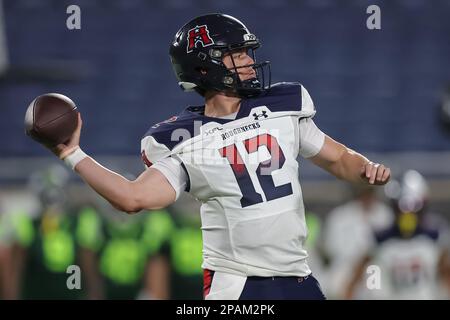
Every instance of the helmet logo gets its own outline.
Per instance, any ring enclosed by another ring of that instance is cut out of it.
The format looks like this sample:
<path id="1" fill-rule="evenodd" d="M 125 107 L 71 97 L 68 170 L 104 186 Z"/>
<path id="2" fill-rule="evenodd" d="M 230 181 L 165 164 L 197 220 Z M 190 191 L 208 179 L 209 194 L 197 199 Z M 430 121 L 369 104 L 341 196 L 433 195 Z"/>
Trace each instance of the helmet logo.
<path id="1" fill-rule="evenodd" d="M 188 53 L 192 52 L 194 48 L 196 48 L 199 43 L 202 47 L 206 47 L 214 44 L 214 40 L 210 37 L 209 32 L 207 25 L 202 25 L 200 26 L 196 26 L 188 31 L 187 52 Z"/>

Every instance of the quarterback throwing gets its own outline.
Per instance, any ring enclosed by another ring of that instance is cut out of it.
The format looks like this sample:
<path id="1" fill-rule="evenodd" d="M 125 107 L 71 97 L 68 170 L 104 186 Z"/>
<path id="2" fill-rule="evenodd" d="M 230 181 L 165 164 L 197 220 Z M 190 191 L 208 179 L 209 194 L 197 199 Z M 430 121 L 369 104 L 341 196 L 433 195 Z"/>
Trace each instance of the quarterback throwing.
<path id="1" fill-rule="evenodd" d="M 328 136 L 317 127 L 313 120 L 316 110 L 307 89 L 299 83 L 270 83 L 270 65 L 268 61 L 256 62 L 254 52 L 260 45 L 258 38 L 240 21 L 230 16 L 221 14 L 209 14 L 192 19 L 178 31 L 170 47 L 171 62 L 180 86 L 186 91 L 195 91 L 204 98 L 204 105 L 187 107 L 176 116 L 150 127 L 141 142 L 142 157 L 147 169 L 133 182 L 107 169 L 85 154 L 79 146 L 82 123 L 80 115 L 77 129 L 68 143 L 58 145 L 52 151 L 67 163 L 97 192 L 119 210 L 129 213 L 165 207 L 176 201 L 181 192 L 189 192 L 202 203 L 201 210 L 203 241 L 204 299 L 321 299 L 325 298 L 308 265 L 304 242 L 307 234 L 297 158 L 299 154 L 338 178 L 355 183 L 382 185 L 390 179 L 390 168 L 371 161 Z"/>

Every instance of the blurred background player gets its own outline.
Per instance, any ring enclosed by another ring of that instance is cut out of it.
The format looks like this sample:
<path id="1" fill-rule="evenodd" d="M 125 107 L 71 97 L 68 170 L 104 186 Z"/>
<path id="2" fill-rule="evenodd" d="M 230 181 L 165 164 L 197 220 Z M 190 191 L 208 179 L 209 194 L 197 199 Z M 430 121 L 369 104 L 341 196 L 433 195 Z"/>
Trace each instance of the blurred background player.
<path id="1" fill-rule="evenodd" d="M 88 288 L 89 298 L 96 299 L 202 299 L 202 281 L 203 273 L 201 268 L 202 254 L 202 245 L 200 223 L 197 210 L 192 213 L 186 212 L 187 207 L 172 209 L 173 214 L 166 210 L 154 210 L 141 215 L 127 216 L 121 215 L 115 210 L 103 199 L 96 196 L 94 201 L 84 203 L 79 211 L 76 235 L 80 250 L 80 265 L 83 270 L 93 270 L 85 277 L 85 284 Z"/>
<path id="2" fill-rule="evenodd" d="M 353 198 L 348 202 L 335 208 L 327 214 L 327 218 L 325 224 L 322 245 L 328 260 L 326 289 L 330 296 L 341 300 L 345 294 L 344 288 L 353 274 L 353 266 L 358 261 L 366 254 L 368 249 L 372 247 L 374 240 L 374 232 L 384 229 L 391 225 L 393 221 L 393 211 L 378 197 L 376 188 L 369 186 L 350 186 L 350 190 L 352 194 Z M 363 298 L 365 288 L 363 287 L 358 290 L 359 297 Z"/>
<path id="3" fill-rule="evenodd" d="M 405 172 L 400 181 L 392 181 L 385 187 L 387 195 L 391 200 L 392 207 L 395 213 L 395 221 L 391 227 L 376 233 L 376 243 L 369 255 L 365 256 L 357 263 L 349 283 L 346 287 L 346 298 L 355 298 L 355 288 L 360 280 L 365 285 L 364 274 L 368 265 L 374 265 L 379 267 L 381 272 L 381 288 L 370 290 L 372 299 L 449 299 L 448 274 L 450 266 L 448 252 L 450 246 L 448 225 L 437 215 L 429 211 L 428 206 L 429 187 L 421 174 L 414 170 L 410 170 Z"/>
<path id="4" fill-rule="evenodd" d="M 199 300 L 203 299 L 203 283 L 202 254 L 202 235 L 199 211 L 190 211 L 183 207 L 181 211 L 176 210 L 172 210 L 173 228 L 168 236 L 162 244 L 158 253 L 160 259 L 165 261 L 168 268 L 167 279 L 167 286 L 170 299 L 181 300 Z"/>
<path id="5" fill-rule="evenodd" d="M 140 215 L 126 219 L 108 206 L 102 198 L 92 203 L 83 201 L 81 208 L 77 209 L 80 205 L 70 200 L 70 193 L 67 187 L 69 171 L 59 165 L 53 165 L 36 173 L 30 178 L 29 188 L 39 201 L 37 213 L 15 210 L 1 216 L 0 230 L 1 248 L 0 270 L 3 297 L 11 299 L 168 299 L 170 293 L 167 262 L 158 255 L 161 246 L 172 233 L 173 223 L 169 214 L 165 211 L 155 212 L 150 215 Z M 81 289 L 69 290 L 66 283 L 68 276 L 66 269 L 72 265 L 79 265 L 81 272 Z"/>
<path id="6" fill-rule="evenodd" d="M 84 285 L 88 288 L 89 299 L 169 299 L 169 294 L 167 287 L 167 264 L 157 256 L 161 245 L 169 235 L 173 227 L 170 215 L 165 211 L 153 212 L 149 214 L 133 216 L 129 219 L 125 219 L 114 210 L 103 204 L 104 199 L 98 199 L 94 205 L 85 204 L 79 211 L 76 235 L 80 250 L 80 266 L 82 270 L 91 270 L 86 272 Z"/>
<path id="7" fill-rule="evenodd" d="M 2 206 L 0 201 L 0 299 L 16 299 L 20 298 L 21 277 L 23 265 L 24 248 L 31 243 L 33 235 L 33 231 L 30 218 L 26 211 L 12 209 Z"/>
<path id="8" fill-rule="evenodd" d="M 77 246 L 75 236 L 76 218 L 68 196 L 69 171 L 64 167 L 56 164 L 34 173 L 30 178 L 29 187 L 39 200 L 39 209 L 37 214 L 29 218 L 32 226 L 32 241 L 23 249 L 22 270 L 21 278 L 20 297 L 24 299 L 78 299 L 84 297 L 84 290 L 67 290 L 67 275 L 66 271 L 69 266 L 78 264 Z"/>
<path id="9" fill-rule="evenodd" d="M 184 197 L 184 201 L 169 208 L 142 212 L 142 214 L 130 216 L 120 214 L 104 199 L 83 186 L 83 191 L 86 195 L 77 201 L 77 220 L 76 237 L 80 250 L 80 265 L 82 269 L 92 270 L 85 279 L 85 284 L 88 288 L 89 299 L 153 299 L 157 300 L 174 299 L 202 299 L 202 287 L 203 272 L 201 268 L 202 258 L 202 242 L 200 226 L 199 205 Z M 136 179 L 132 173 L 126 172 L 125 176 L 130 179 Z"/>
<path id="10" fill-rule="evenodd" d="M 27 250 L 32 244 L 35 238 L 35 232 L 33 224 L 33 219 L 38 215 L 41 208 L 41 204 L 36 194 L 30 191 L 30 187 L 22 187 L 20 190 L 4 188 L 0 191 L 0 299 L 18 299 L 22 298 L 23 277 L 26 261 L 26 254 Z M 64 167 L 58 166 L 64 170 Z"/>

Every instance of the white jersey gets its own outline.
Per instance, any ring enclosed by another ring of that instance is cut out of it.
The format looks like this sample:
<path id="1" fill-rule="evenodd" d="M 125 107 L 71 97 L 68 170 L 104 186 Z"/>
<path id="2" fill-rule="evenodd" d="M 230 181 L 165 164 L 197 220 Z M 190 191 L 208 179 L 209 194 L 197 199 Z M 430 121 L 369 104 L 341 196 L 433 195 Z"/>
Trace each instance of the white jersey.
<path id="1" fill-rule="evenodd" d="M 354 265 L 361 260 L 374 245 L 375 240 L 374 231 L 385 230 L 393 223 L 394 216 L 392 210 L 386 205 L 380 201 L 373 202 L 370 207 L 364 207 L 360 201 L 353 200 L 335 208 L 328 214 L 324 230 L 323 247 L 331 262 L 328 267 L 328 281 L 324 282 L 324 290 L 328 296 L 339 298 L 344 297 L 346 284 L 349 282 L 354 272 Z M 365 284 L 359 287 L 356 293 L 356 298 L 361 299 L 365 298 L 368 290 Z"/>
<path id="2" fill-rule="evenodd" d="M 299 153 L 306 158 L 319 153 L 324 141 L 324 135 L 314 124 L 310 118 L 316 113 L 308 92 L 299 83 L 282 83 L 276 85 L 266 94 L 253 98 L 243 100 L 235 119 L 212 118 L 203 115 L 204 107 L 188 107 L 178 116 L 152 127 L 142 141 L 142 154 L 147 165 L 160 170 L 167 178 L 178 194 L 182 187 L 202 203 L 201 212 L 203 243 L 203 268 L 216 271 L 246 276 L 305 276 L 311 273 L 306 261 L 307 255 L 303 245 L 307 234 L 297 160 Z"/>
<path id="3" fill-rule="evenodd" d="M 377 239 L 378 245 L 373 253 L 373 259 L 371 263 L 378 266 L 381 271 L 381 285 L 379 290 L 372 290 L 373 298 L 392 299 L 438 299 L 438 262 L 443 251 L 443 247 L 440 244 L 440 233 L 436 230 L 425 228 L 420 225 L 411 237 L 407 238 L 402 237 L 397 227 L 395 226 L 385 231 L 377 234 Z"/>

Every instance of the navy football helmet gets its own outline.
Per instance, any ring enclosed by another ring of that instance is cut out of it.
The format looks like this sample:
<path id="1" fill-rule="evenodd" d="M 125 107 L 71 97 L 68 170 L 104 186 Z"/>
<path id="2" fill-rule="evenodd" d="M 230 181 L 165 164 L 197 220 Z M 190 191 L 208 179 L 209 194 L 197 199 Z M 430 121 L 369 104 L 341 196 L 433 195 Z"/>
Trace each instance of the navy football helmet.
<path id="1" fill-rule="evenodd" d="M 203 95 L 210 90 L 234 93 L 239 96 L 245 98 L 258 95 L 270 87 L 270 61 L 256 63 L 255 51 L 261 44 L 254 34 L 250 33 L 244 24 L 235 18 L 219 13 L 200 16 L 195 18 L 186 24 L 176 33 L 175 38 L 170 47 L 170 56 L 173 67 L 181 88 L 186 91 L 194 90 Z M 229 69 L 222 62 L 223 55 L 247 48 L 249 55 L 253 56 L 254 64 L 236 67 L 233 58 L 232 60 L 234 67 Z M 245 81 L 240 80 L 237 69 L 252 67 L 256 73 L 256 77 Z"/>

